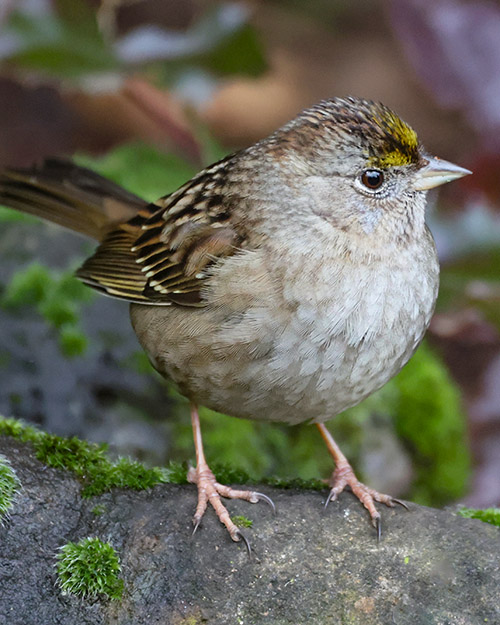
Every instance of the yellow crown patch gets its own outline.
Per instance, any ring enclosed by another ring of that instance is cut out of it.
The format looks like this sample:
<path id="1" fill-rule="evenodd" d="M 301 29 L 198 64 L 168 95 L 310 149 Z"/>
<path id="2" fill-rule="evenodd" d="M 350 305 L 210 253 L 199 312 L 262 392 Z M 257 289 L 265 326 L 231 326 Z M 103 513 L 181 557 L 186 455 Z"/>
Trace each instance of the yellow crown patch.
<path id="1" fill-rule="evenodd" d="M 382 142 L 376 146 L 375 150 L 376 154 L 372 154 L 370 158 L 370 165 L 383 168 L 394 166 L 401 166 L 417 162 L 419 158 L 418 149 L 418 139 L 415 131 L 397 116 L 389 111 L 385 111 L 380 115 L 373 117 L 374 122 L 382 132 Z"/>

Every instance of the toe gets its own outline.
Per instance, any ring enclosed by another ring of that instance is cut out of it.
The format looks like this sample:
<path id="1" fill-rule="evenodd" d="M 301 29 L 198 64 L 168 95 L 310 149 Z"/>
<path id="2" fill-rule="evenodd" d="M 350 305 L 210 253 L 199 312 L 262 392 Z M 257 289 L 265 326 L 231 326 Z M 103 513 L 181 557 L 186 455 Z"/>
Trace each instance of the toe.
<path id="1" fill-rule="evenodd" d="M 271 507 L 273 514 L 276 514 L 276 508 L 274 503 L 271 498 L 260 492 L 234 489 L 230 487 L 217 482 L 213 473 L 206 463 L 196 468 L 191 467 L 188 472 L 188 481 L 196 484 L 198 489 L 198 502 L 195 514 L 193 520 L 193 535 L 195 534 L 201 523 L 202 518 L 209 503 L 214 510 L 219 520 L 227 529 L 233 541 L 243 541 L 249 554 L 251 553 L 251 548 L 248 540 L 233 522 L 227 509 L 222 502 L 222 497 L 233 499 L 242 499 L 252 503 L 263 501 Z"/>

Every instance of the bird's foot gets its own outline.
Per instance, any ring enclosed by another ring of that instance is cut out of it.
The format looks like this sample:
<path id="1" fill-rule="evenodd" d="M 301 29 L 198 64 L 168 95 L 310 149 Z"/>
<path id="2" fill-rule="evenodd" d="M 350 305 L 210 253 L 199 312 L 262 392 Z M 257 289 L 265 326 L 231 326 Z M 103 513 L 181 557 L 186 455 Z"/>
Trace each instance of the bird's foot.
<path id="1" fill-rule="evenodd" d="M 360 501 L 370 514 L 372 524 L 375 528 L 377 532 L 377 537 L 380 541 L 381 533 L 381 517 L 375 506 L 375 502 L 382 503 L 390 507 L 394 507 L 396 503 L 409 510 L 405 503 L 388 495 L 380 493 L 360 482 L 357 478 L 350 464 L 346 462 L 337 467 L 333 473 L 329 483 L 331 489 L 325 504 L 325 508 L 330 502 L 335 500 L 345 487 L 349 486 L 353 493 Z"/>
<path id="2" fill-rule="evenodd" d="M 191 467 L 188 472 L 187 477 L 188 481 L 197 485 L 198 491 L 198 502 L 193 521 L 194 528 L 193 533 L 194 535 L 200 524 L 209 502 L 213 507 L 220 521 L 227 529 L 232 539 L 237 542 L 243 540 L 249 553 L 251 551 L 249 543 L 241 531 L 232 520 L 226 508 L 221 501 L 221 497 L 233 499 L 242 499 L 254 503 L 264 501 L 269 504 L 275 513 L 275 505 L 269 497 L 260 492 L 241 490 L 237 490 L 217 482 L 213 473 L 206 463 L 196 467 Z"/>

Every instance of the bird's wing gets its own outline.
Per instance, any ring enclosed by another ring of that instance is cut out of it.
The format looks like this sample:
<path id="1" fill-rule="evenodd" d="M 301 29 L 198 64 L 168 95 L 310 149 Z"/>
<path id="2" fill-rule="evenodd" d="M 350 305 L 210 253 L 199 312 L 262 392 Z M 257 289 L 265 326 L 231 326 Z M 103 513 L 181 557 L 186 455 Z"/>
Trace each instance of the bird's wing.
<path id="1" fill-rule="evenodd" d="M 172 194 L 140 209 L 133 218 L 110 231 L 103 240 L 93 256 L 88 259 L 77 272 L 77 276 L 85 283 L 111 296 L 139 303 L 159 305 L 177 304 L 187 306 L 202 306 L 201 290 L 206 279 L 208 268 L 219 259 L 232 254 L 240 247 L 243 236 L 230 221 L 229 209 L 230 201 L 225 191 L 227 170 L 232 157 L 228 157 L 204 170 Z"/>

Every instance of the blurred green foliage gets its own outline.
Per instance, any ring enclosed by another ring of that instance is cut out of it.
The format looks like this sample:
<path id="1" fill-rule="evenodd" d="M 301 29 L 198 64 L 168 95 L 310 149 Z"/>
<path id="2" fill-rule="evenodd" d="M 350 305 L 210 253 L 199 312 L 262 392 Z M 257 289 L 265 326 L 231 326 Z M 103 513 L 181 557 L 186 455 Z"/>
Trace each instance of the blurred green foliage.
<path id="1" fill-rule="evenodd" d="M 153 147 L 140 143 L 133 143 L 118 147 L 105 155 L 97 158 L 81 154 L 75 157 L 75 161 L 82 166 L 88 167 L 113 180 L 132 192 L 148 201 L 153 201 L 173 191 L 197 173 L 197 169 L 178 156 L 161 152 Z"/>
<path id="2" fill-rule="evenodd" d="M 35 223 L 37 219 L 30 215 L 26 214 L 4 207 L 0 206 L 0 223 L 14 223 L 18 222 Z"/>
<path id="3" fill-rule="evenodd" d="M 412 499 L 422 504 L 429 505 L 455 500 L 464 494 L 470 470 L 470 456 L 467 444 L 466 422 L 459 391 L 442 363 L 424 342 L 410 362 L 393 381 L 398 393 L 394 412 L 396 429 L 412 453 L 413 463 L 416 473 L 411 494 Z"/>
<path id="4" fill-rule="evenodd" d="M 15 36 L 17 45 L 8 59 L 12 64 L 31 70 L 36 70 L 44 74 L 65 78 L 118 69 L 119 63 L 112 50 L 99 31 L 95 17 L 95 13 L 87 3 L 73 0 L 57 0 L 60 10 L 59 15 L 49 12 L 42 15 L 36 15 L 19 11 L 12 12 L 4 28 Z"/>
<path id="5" fill-rule="evenodd" d="M 255 76 L 263 72 L 267 66 L 264 53 L 255 30 L 248 22 L 248 13 L 241 7 L 223 5 L 208 7 L 198 19 L 183 32 L 167 30 L 155 25 L 149 29 L 138 27 L 118 38 L 112 30 L 108 31 L 99 27 L 96 10 L 83 0 L 54 0 L 52 8 L 42 12 L 18 8 L 8 14 L 2 30 L 12 37 L 0 55 L 3 60 L 19 70 L 38 73 L 43 76 L 74 81 L 91 76 L 117 74 L 126 75 L 138 68 L 142 70 L 147 66 L 157 83 L 169 83 L 194 68 L 218 75 L 244 74 Z"/>
<path id="6" fill-rule="evenodd" d="M 87 346 L 87 340 L 80 327 L 81 306 L 93 298 L 92 292 L 73 277 L 72 272 L 63 272 L 50 269 L 35 262 L 24 269 L 17 271 L 13 276 L 0 297 L 0 306 L 11 311 L 19 310 L 24 306 L 35 307 L 48 324 L 57 331 L 60 348 L 65 355 L 69 357 L 80 355 L 84 352 Z"/>

